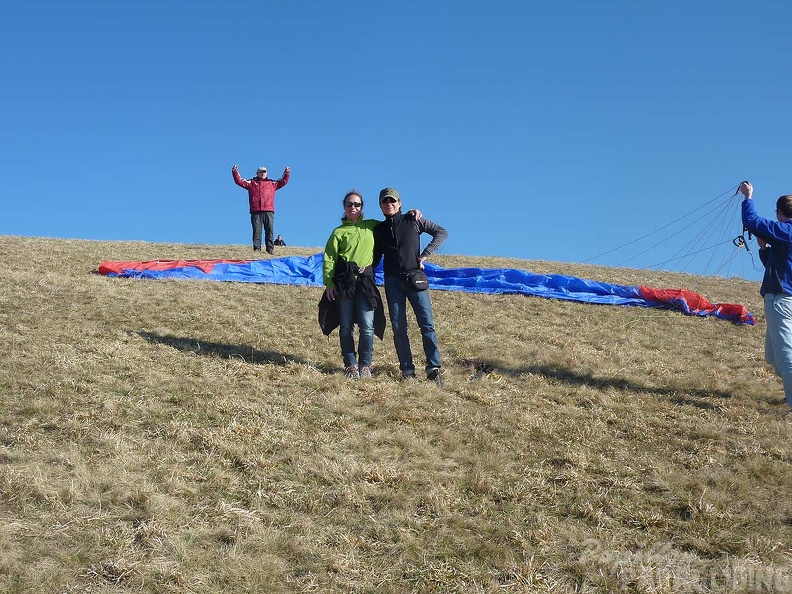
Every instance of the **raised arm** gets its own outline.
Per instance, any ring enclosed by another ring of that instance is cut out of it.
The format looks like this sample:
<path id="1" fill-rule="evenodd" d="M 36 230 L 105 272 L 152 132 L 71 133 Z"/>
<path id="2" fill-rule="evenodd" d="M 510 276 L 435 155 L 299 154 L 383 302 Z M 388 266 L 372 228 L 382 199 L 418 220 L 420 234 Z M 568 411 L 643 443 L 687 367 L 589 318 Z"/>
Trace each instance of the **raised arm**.
<path id="1" fill-rule="evenodd" d="M 746 197 L 742 204 L 742 220 L 744 228 L 755 235 L 772 244 L 776 241 L 780 241 L 786 243 L 790 243 L 792 239 L 790 235 L 790 227 L 787 223 L 782 224 L 778 222 L 759 216 L 755 209 L 754 203 L 751 198 L 752 188 L 746 195 Z"/>
<path id="2" fill-rule="evenodd" d="M 246 189 L 250 188 L 250 183 L 247 179 L 242 178 L 238 171 L 238 166 L 233 164 L 232 169 L 232 175 L 234 180 L 237 185 Z"/>
<path id="3" fill-rule="evenodd" d="M 290 167 L 286 166 L 284 170 L 283 175 L 281 179 L 277 181 L 276 190 L 281 188 L 287 184 L 289 180 L 290 176 Z"/>

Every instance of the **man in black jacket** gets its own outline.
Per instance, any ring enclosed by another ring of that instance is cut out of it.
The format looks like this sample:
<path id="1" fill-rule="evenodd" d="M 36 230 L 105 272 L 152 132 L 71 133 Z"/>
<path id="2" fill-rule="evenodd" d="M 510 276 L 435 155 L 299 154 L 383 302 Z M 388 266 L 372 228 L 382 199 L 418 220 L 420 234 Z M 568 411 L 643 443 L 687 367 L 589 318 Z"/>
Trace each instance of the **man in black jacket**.
<path id="1" fill-rule="evenodd" d="M 440 356 L 434 324 L 430 295 L 427 289 L 428 283 L 411 282 L 416 273 L 423 276 L 424 261 L 442 245 L 448 235 L 445 229 L 425 218 L 416 219 L 409 214 L 402 215 L 399 192 L 392 188 L 385 188 L 380 192 L 379 203 L 386 220 L 374 227 L 374 268 L 384 256 L 383 266 L 385 280 L 384 285 L 397 354 L 403 379 L 415 378 L 415 369 L 407 330 L 406 301 L 410 303 L 422 334 L 422 341 L 425 354 L 427 379 L 442 385 Z M 422 252 L 420 249 L 420 237 L 423 232 L 432 235 L 432 240 Z"/>

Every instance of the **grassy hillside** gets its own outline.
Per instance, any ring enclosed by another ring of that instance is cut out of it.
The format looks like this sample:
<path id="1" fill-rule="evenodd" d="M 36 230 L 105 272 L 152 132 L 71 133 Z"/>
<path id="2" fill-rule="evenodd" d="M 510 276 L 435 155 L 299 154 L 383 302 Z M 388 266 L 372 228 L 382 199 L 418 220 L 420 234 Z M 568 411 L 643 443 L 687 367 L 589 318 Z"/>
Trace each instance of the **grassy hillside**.
<path id="1" fill-rule="evenodd" d="M 446 368 L 444 388 L 422 381 L 400 384 L 391 334 L 376 342 L 374 379 L 359 383 L 343 379 L 337 333 L 323 338 L 316 321 L 320 288 L 227 283 L 111 279 L 93 273 L 102 260 L 251 257 L 247 247 L 80 241 L 4 236 L 0 244 L 0 592 L 197 592 L 356 592 L 792 592 L 792 426 L 785 418 L 781 384 L 763 363 L 764 320 L 757 282 L 508 259 L 437 256 L 440 266 L 509 266 L 621 283 L 693 289 L 715 302 L 741 302 L 757 316 L 756 327 L 656 310 L 570 303 L 533 298 L 433 292 L 437 329 Z M 319 250 L 288 247 L 277 253 L 307 255 Z"/>

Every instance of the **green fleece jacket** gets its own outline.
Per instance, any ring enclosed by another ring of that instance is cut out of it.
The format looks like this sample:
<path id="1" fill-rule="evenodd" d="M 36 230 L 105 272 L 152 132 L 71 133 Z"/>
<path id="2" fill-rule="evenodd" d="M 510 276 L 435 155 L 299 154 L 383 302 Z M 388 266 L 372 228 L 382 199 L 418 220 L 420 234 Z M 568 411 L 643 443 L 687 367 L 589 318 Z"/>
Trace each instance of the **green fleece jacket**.
<path id="1" fill-rule="evenodd" d="M 348 261 L 354 261 L 361 268 L 372 266 L 374 247 L 373 228 L 382 221 L 365 219 L 361 218 L 355 223 L 347 219 L 342 220 L 342 224 L 333 230 L 326 244 L 323 260 L 323 281 L 326 288 L 334 288 L 333 278 L 337 259 L 340 255 Z"/>

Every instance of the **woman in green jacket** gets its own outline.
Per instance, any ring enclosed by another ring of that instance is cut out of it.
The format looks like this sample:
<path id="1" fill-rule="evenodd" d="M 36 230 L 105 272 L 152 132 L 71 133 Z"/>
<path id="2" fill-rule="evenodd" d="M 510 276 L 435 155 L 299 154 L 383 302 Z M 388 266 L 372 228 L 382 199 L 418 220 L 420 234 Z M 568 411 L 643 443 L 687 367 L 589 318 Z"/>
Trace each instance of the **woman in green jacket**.
<path id="1" fill-rule="evenodd" d="M 376 292 L 372 265 L 374 244 L 372 229 L 380 221 L 364 219 L 363 198 L 357 190 L 351 190 L 343 198 L 344 214 L 340 225 L 333 230 L 326 244 L 323 262 L 323 278 L 327 299 L 336 303 L 339 319 L 340 344 L 346 376 L 353 379 L 371 377 L 374 333 L 374 305 L 367 295 L 372 286 Z M 355 322 L 359 326 L 358 358 L 356 354 L 353 331 Z"/>

